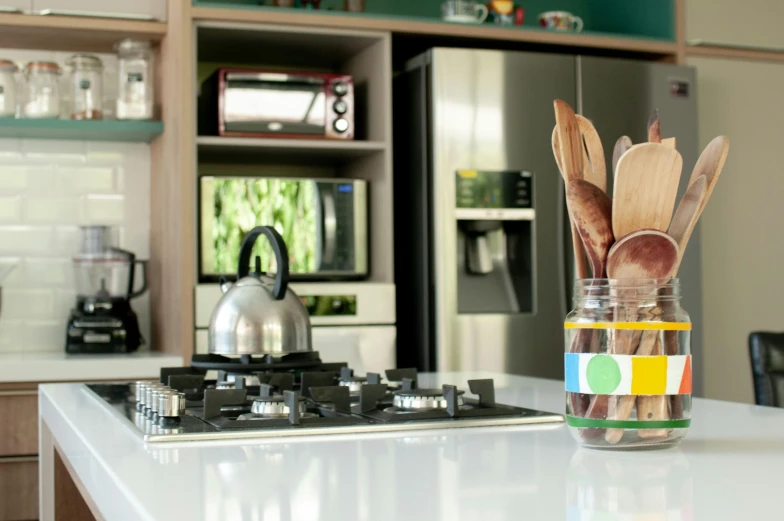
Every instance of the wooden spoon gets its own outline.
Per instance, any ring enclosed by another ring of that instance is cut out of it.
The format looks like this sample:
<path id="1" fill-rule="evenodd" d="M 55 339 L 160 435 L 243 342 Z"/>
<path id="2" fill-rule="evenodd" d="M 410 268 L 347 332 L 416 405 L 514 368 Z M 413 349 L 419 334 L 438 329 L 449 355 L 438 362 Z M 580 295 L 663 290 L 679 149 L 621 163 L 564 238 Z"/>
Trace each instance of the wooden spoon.
<path id="1" fill-rule="evenodd" d="M 584 165 L 584 179 L 588 181 L 606 193 L 607 186 L 606 160 L 600 137 L 597 131 L 593 125 L 588 119 L 581 115 L 576 115 L 578 125 L 584 141 L 589 161 L 589 169 Z"/>
<path id="2" fill-rule="evenodd" d="M 574 255 L 575 269 L 576 275 L 578 279 L 583 279 L 588 277 L 588 269 L 586 264 L 583 245 L 580 239 L 575 223 L 570 218 L 573 251 Z M 553 130 L 551 141 L 554 156 L 560 172 L 565 183 L 570 182 L 563 167 L 563 163 L 561 159 L 558 126 L 556 125 Z"/>
<path id="3" fill-rule="evenodd" d="M 573 110 L 569 104 L 561 100 L 555 100 L 554 105 L 556 124 L 556 129 L 558 137 L 558 147 L 561 159 L 562 172 L 564 176 L 565 180 L 582 179 L 583 175 L 583 149 L 584 147 L 578 123 Z"/>
<path id="4" fill-rule="evenodd" d="M 628 234 L 642 229 L 667 230 L 671 220 L 682 168 L 682 157 L 677 151 L 659 143 L 642 143 L 631 147 L 619 160 L 617 168 L 612 211 L 613 230 L 615 237 L 622 237 Z"/>
<path id="5" fill-rule="evenodd" d="M 702 206 L 704 207 L 711 195 L 720 175 L 727 157 L 729 149 L 729 139 L 725 136 L 718 136 L 711 141 L 701 154 L 695 166 L 689 181 L 689 185 L 695 182 L 697 178 L 704 175 L 706 179 L 706 196 Z"/>
<path id="6" fill-rule="evenodd" d="M 585 180 L 573 180 L 566 185 L 566 199 L 571 220 L 575 225 L 585 248 L 594 278 L 605 278 L 607 257 L 610 248 L 614 241 L 611 216 L 612 204 L 609 198 L 600 188 Z"/>
<path id="7" fill-rule="evenodd" d="M 648 141 L 654 143 L 661 143 L 660 121 L 660 117 L 658 109 L 654 109 L 649 119 L 647 127 Z"/>
<path id="8" fill-rule="evenodd" d="M 614 147 L 612 161 L 613 175 L 617 174 L 617 166 L 618 162 L 623 155 L 633 146 L 631 139 L 627 136 L 621 136 L 616 142 Z"/>
<path id="9" fill-rule="evenodd" d="M 678 245 L 668 234 L 654 230 L 640 230 L 619 239 L 611 249 L 608 258 L 608 275 L 613 279 L 667 279 L 672 277 L 677 269 L 678 255 Z M 641 334 L 637 331 L 617 331 L 614 352 L 618 354 L 630 354 L 639 341 L 636 354 L 640 356 L 650 355 L 655 347 L 658 335 Z M 608 419 L 628 420 L 637 400 L 637 396 L 610 397 L 608 407 Z M 606 429 L 605 440 L 610 443 L 617 443 L 623 437 L 624 429 Z"/>

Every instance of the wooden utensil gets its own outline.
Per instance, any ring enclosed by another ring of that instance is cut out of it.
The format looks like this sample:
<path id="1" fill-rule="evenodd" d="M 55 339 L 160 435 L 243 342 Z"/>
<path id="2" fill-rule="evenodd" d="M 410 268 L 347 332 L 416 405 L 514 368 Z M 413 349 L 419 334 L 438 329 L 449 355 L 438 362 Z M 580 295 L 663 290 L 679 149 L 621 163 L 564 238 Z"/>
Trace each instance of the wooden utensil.
<path id="1" fill-rule="evenodd" d="M 618 162 L 625 152 L 629 150 L 633 145 L 631 139 L 627 136 L 621 136 L 616 142 L 614 147 L 612 161 L 613 175 L 615 176 L 617 172 L 617 166 Z"/>
<path id="2" fill-rule="evenodd" d="M 576 115 L 577 122 L 584 141 L 585 147 L 589 161 L 588 169 L 584 164 L 583 173 L 584 179 L 599 188 L 606 193 L 607 187 L 606 159 L 600 137 L 597 131 L 593 125 L 588 119 L 581 115 Z"/>
<path id="3" fill-rule="evenodd" d="M 701 154 L 695 166 L 689 181 L 689 186 L 700 176 L 704 175 L 706 179 L 706 196 L 702 206 L 704 207 L 711 195 L 720 175 L 727 157 L 729 149 L 729 139 L 725 136 L 718 136 L 711 141 Z"/>
<path id="4" fill-rule="evenodd" d="M 674 137 L 669 137 L 671 138 L 666 138 L 662 139 L 661 143 L 664 145 L 668 146 L 669 148 L 676 149 L 676 138 Z"/>
<path id="5" fill-rule="evenodd" d="M 575 225 L 586 251 L 594 278 L 605 278 L 607 255 L 614 241 L 611 215 L 612 203 L 607 195 L 598 187 L 586 180 L 573 180 L 566 185 L 566 197 L 570 218 Z"/>
<path id="6" fill-rule="evenodd" d="M 648 141 L 654 143 L 661 143 L 660 121 L 660 117 L 658 109 L 655 109 L 652 113 L 649 119 L 647 127 Z"/>
<path id="7" fill-rule="evenodd" d="M 610 250 L 607 268 L 608 276 L 613 279 L 669 279 L 676 273 L 679 253 L 677 243 L 668 234 L 655 230 L 639 230 L 619 239 Z M 657 334 L 642 334 L 638 331 L 615 331 L 616 335 L 614 349 L 615 354 L 630 354 L 640 341 L 635 354 L 641 356 L 650 355 L 654 350 L 658 336 Z M 637 396 L 623 396 L 621 397 L 610 397 L 608 404 L 608 419 L 628 420 L 637 400 Z M 610 443 L 617 443 L 622 438 L 624 429 L 606 429 L 605 440 Z"/>
<path id="8" fill-rule="evenodd" d="M 642 229 L 667 230 L 669 226 L 677 193 L 682 164 L 682 157 L 677 151 L 659 143 L 642 143 L 631 147 L 619 160 L 616 174 L 612 212 L 613 232 L 616 237 L 622 237 L 628 234 Z"/>
<path id="9" fill-rule="evenodd" d="M 583 279 L 588 277 L 588 270 L 585 258 L 583 245 L 574 222 L 570 220 L 573 250 L 574 254 L 575 270 L 577 278 Z M 564 168 L 561 153 L 558 129 L 558 125 L 556 125 L 553 130 L 551 141 L 554 156 L 560 172 L 565 183 L 570 182 Z"/>
<path id="10" fill-rule="evenodd" d="M 559 152 L 560 153 L 562 170 L 565 180 L 582 179 L 583 175 L 583 149 L 584 147 L 578 123 L 573 110 L 569 104 L 561 100 L 555 100 L 554 105 Z"/>

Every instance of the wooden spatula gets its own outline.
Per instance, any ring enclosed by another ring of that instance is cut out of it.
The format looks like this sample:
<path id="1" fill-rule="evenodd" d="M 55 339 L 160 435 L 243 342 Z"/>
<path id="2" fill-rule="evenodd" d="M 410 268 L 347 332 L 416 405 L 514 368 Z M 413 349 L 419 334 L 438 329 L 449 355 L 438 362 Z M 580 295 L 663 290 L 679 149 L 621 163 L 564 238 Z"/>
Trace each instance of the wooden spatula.
<path id="1" fill-rule="evenodd" d="M 675 137 L 671 137 L 669 138 L 663 138 L 661 141 L 662 144 L 668 146 L 669 148 L 676 149 L 676 139 Z"/>
<path id="2" fill-rule="evenodd" d="M 560 153 L 562 170 L 566 180 L 583 179 L 583 143 L 582 138 L 575 114 L 570 105 L 562 100 L 555 100 L 554 105 L 556 124 L 556 128 L 558 136 L 558 145 Z"/>
<path id="3" fill-rule="evenodd" d="M 573 180 L 566 185 L 566 199 L 571 221 L 575 224 L 584 246 L 591 266 L 594 278 L 605 278 L 607 257 L 610 248 L 614 241 L 611 216 L 612 204 L 609 198 L 600 188 L 585 180 Z"/>
<path id="4" fill-rule="evenodd" d="M 668 230 L 674 206 L 682 167 L 682 157 L 677 151 L 659 143 L 642 143 L 631 147 L 619 160 L 617 168 L 612 211 L 613 231 L 615 237 L 622 237 L 630 233 L 643 229 L 654 229 L 662 232 Z"/>
<path id="5" fill-rule="evenodd" d="M 616 142 L 613 151 L 612 163 L 613 173 L 614 177 L 617 172 L 617 166 L 618 162 L 625 152 L 629 150 L 633 145 L 631 139 L 627 136 L 621 136 Z"/>
<path id="6" fill-rule="evenodd" d="M 647 127 L 648 141 L 655 143 L 661 143 L 660 115 L 658 109 L 655 109 L 652 113 L 649 119 Z"/>
<path id="7" fill-rule="evenodd" d="M 576 115 L 578 125 L 584 141 L 586 153 L 589 161 L 589 165 L 584 165 L 583 170 L 584 174 L 583 178 L 606 193 L 607 185 L 606 160 L 601 140 L 596 129 L 588 119 L 581 115 Z"/>
<path id="8" fill-rule="evenodd" d="M 701 154 L 690 177 L 689 186 L 699 177 L 704 175 L 706 179 L 706 196 L 702 206 L 703 209 L 711 195 L 721 173 L 729 151 L 729 139 L 725 136 L 718 136 L 711 141 Z"/>

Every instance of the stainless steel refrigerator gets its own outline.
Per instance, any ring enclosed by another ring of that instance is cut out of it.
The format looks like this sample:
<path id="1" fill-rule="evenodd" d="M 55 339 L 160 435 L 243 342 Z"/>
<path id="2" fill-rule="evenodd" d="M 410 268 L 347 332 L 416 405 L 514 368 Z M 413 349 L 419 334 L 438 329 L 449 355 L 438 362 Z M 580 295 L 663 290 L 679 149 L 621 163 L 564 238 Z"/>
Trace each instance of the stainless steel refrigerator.
<path id="1" fill-rule="evenodd" d="M 563 320 L 570 307 L 574 274 L 562 182 L 550 148 L 554 121 L 552 100 L 560 97 L 594 122 L 602 139 L 609 164 L 615 140 L 625 133 L 636 143 L 646 140 L 646 124 L 653 108 L 660 109 L 663 137 L 675 137 L 684 161 L 681 194 L 697 157 L 695 74 L 693 68 L 629 60 L 541 53 L 435 48 L 411 60 L 394 83 L 395 241 L 398 335 L 398 364 L 426 370 L 485 370 L 554 378 L 563 378 Z M 699 229 L 692 238 L 679 274 L 683 281 L 683 306 L 694 318 L 693 354 L 700 357 L 701 290 Z M 701 377 L 695 373 L 695 389 L 700 389 Z"/>

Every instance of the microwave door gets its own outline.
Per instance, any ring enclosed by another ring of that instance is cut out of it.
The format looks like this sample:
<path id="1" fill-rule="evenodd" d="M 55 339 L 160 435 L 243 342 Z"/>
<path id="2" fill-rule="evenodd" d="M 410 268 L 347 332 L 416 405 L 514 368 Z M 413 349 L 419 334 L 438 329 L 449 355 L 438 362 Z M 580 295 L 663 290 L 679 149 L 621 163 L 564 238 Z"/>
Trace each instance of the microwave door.
<path id="1" fill-rule="evenodd" d="M 317 261 L 316 263 L 318 271 L 328 271 L 333 268 L 335 261 L 337 243 L 337 220 L 335 200 L 333 189 L 335 185 L 331 183 L 325 184 L 315 183 L 317 192 L 316 194 L 317 208 Z"/>

